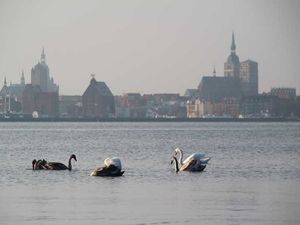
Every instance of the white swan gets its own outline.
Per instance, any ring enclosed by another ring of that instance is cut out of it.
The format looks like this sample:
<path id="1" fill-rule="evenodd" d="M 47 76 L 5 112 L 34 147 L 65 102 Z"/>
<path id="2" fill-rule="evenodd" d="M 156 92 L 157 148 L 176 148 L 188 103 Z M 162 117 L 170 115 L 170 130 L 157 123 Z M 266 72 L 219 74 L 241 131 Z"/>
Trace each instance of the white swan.
<path id="1" fill-rule="evenodd" d="M 198 152 L 194 153 L 189 156 L 183 161 L 183 152 L 181 149 L 177 148 L 173 151 L 175 151 L 174 156 L 175 158 L 179 153 L 179 158 L 178 163 L 180 168 L 178 169 L 182 171 L 184 170 L 195 171 L 202 171 L 205 167 L 203 169 L 203 166 L 206 166 L 208 162 L 211 158 L 206 156 L 204 153 Z"/>
<path id="2" fill-rule="evenodd" d="M 179 167 L 179 164 L 177 158 L 174 156 L 173 155 L 171 162 L 172 165 L 175 161 L 175 170 L 176 172 L 181 171 L 182 171 L 199 172 L 204 170 L 206 168 L 206 164 L 198 164 L 196 168 L 197 161 L 196 160 L 192 160 L 188 163 L 184 164 L 184 165 Z"/>
<path id="3" fill-rule="evenodd" d="M 118 158 L 114 157 L 112 158 L 108 158 L 104 160 L 104 164 L 105 166 L 97 168 L 89 175 L 91 176 L 122 176 L 124 172 L 122 169 L 121 160 Z"/>

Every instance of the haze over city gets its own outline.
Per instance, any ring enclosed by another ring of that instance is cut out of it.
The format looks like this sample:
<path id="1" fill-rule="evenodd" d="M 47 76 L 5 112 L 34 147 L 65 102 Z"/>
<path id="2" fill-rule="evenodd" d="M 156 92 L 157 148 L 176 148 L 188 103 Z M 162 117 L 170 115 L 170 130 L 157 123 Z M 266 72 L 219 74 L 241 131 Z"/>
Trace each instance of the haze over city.
<path id="1" fill-rule="evenodd" d="M 259 92 L 267 92 L 272 87 L 292 87 L 300 89 L 300 80 L 298 66 L 300 59 L 300 3 L 296 1 L 110 1 L 2 1 L 0 3 L 0 81 L 6 77 L 8 82 L 19 83 L 22 70 L 24 70 L 26 82 L 30 82 L 30 70 L 40 59 L 42 48 L 45 48 L 46 61 L 49 66 L 51 75 L 59 86 L 61 94 L 82 94 L 90 81 L 90 73 L 96 74 L 96 79 L 106 82 L 115 95 L 127 92 L 158 93 L 183 93 L 188 88 L 197 88 L 202 76 L 212 75 L 214 64 L 218 76 L 224 76 L 224 63 L 230 53 L 231 33 L 235 33 L 237 55 L 244 60 L 249 58 L 258 62 L 259 80 Z"/>

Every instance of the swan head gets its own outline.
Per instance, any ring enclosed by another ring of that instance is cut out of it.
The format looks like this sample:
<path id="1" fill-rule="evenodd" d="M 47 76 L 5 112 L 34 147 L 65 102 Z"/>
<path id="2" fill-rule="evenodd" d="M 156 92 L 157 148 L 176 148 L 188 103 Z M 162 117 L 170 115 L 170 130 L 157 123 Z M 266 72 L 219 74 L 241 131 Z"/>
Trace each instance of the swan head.
<path id="1" fill-rule="evenodd" d="M 174 158 L 172 157 L 170 162 L 171 166 L 174 162 Z"/>
<path id="2" fill-rule="evenodd" d="M 180 151 L 182 151 L 178 148 L 177 147 L 174 151 L 174 156 L 176 157 L 179 153 L 180 155 Z"/>
<path id="3" fill-rule="evenodd" d="M 32 168 L 34 171 L 34 167 L 37 161 L 36 160 L 35 158 L 32 162 Z"/>
<path id="4" fill-rule="evenodd" d="M 178 159 L 174 156 L 173 155 L 170 162 L 171 166 L 175 161 L 176 160 Z"/>
<path id="5" fill-rule="evenodd" d="M 173 156 L 171 160 L 171 166 L 175 161 L 175 171 L 178 172 L 179 171 L 177 158 L 174 156 Z"/>
<path id="6" fill-rule="evenodd" d="M 76 156 L 75 154 L 72 154 L 70 158 L 71 159 L 75 159 L 73 160 L 77 161 Z"/>

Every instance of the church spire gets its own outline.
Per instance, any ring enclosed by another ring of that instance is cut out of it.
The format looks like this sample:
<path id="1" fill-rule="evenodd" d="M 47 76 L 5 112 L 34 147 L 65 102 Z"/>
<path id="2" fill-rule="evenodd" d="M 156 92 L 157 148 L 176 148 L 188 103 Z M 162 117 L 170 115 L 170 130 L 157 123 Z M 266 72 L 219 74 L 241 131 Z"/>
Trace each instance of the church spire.
<path id="1" fill-rule="evenodd" d="M 46 58 L 44 51 L 44 47 L 42 50 L 41 58 L 41 62 L 44 63 L 46 62 L 45 56 Z"/>
<path id="2" fill-rule="evenodd" d="M 234 32 L 232 32 L 232 38 L 231 49 L 231 53 L 235 53 L 236 48 L 235 41 Z"/>
<path id="3" fill-rule="evenodd" d="M 216 75 L 216 71 L 215 66 L 214 64 L 213 74 L 214 78 Z"/>
<path id="4" fill-rule="evenodd" d="M 4 86 L 7 86 L 6 76 L 5 75 L 4 82 Z"/>
<path id="5" fill-rule="evenodd" d="M 25 85 L 25 79 L 24 74 L 24 70 L 22 70 L 21 81 L 21 85 Z"/>

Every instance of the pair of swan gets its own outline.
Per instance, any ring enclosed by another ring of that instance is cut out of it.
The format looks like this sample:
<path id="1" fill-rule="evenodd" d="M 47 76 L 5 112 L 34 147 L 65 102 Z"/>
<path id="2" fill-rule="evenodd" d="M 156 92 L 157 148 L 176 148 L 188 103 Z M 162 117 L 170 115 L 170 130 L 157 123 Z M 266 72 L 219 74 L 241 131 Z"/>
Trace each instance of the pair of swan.
<path id="1" fill-rule="evenodd" d="M 181 149 L 177 148 L 174 150 L 174 154 L 172 157 L 171 164 L 175 163 L 175 170 L 176 172 L 180 171 L 184 171 L 197 172 L 202 171 L 205 169 L 208 162 L 211 158 L 210 157 L 206 157 L 204 153 L 197 152 L 192 154 L 183 161 L 183 152 Z M 177 155 L 179 155 L 179 160 L 177 159 Z"/>
<path id="2" fill-rule="evenodd" d="M 122 169 L 121 160 L 118 158 L 114 157 L 112 158 L 108 158 L 104 160 L 104 162 L 105 166 L 97 168 L 89 175 L 91 176 L 122 176 L 124 172 Z M 69 157 L 68 166 L 62 163 L 56 162 L 47 162 L 45 159 L 39 160 L 34 159 L 32 162 L 32 169 L 35 170 L 72 170 L 72 166 L 71 162 L 73 158 L 76 162 L 77 161 L 76 156 L 73 154 Z"/>
<path id="3" fill-rule="evenodd" d="M 76 155 L 72 154 L 69 159 L 67 167 L 65 164 L 58 162 L 48 162 L 44 159 L 42 160 L 38 160 L 34 159 L 32 162 L 32 169 L 35 170 L 72 170 L 72 166 L 71 161 L 73 159 L 77 162 Z"/>

